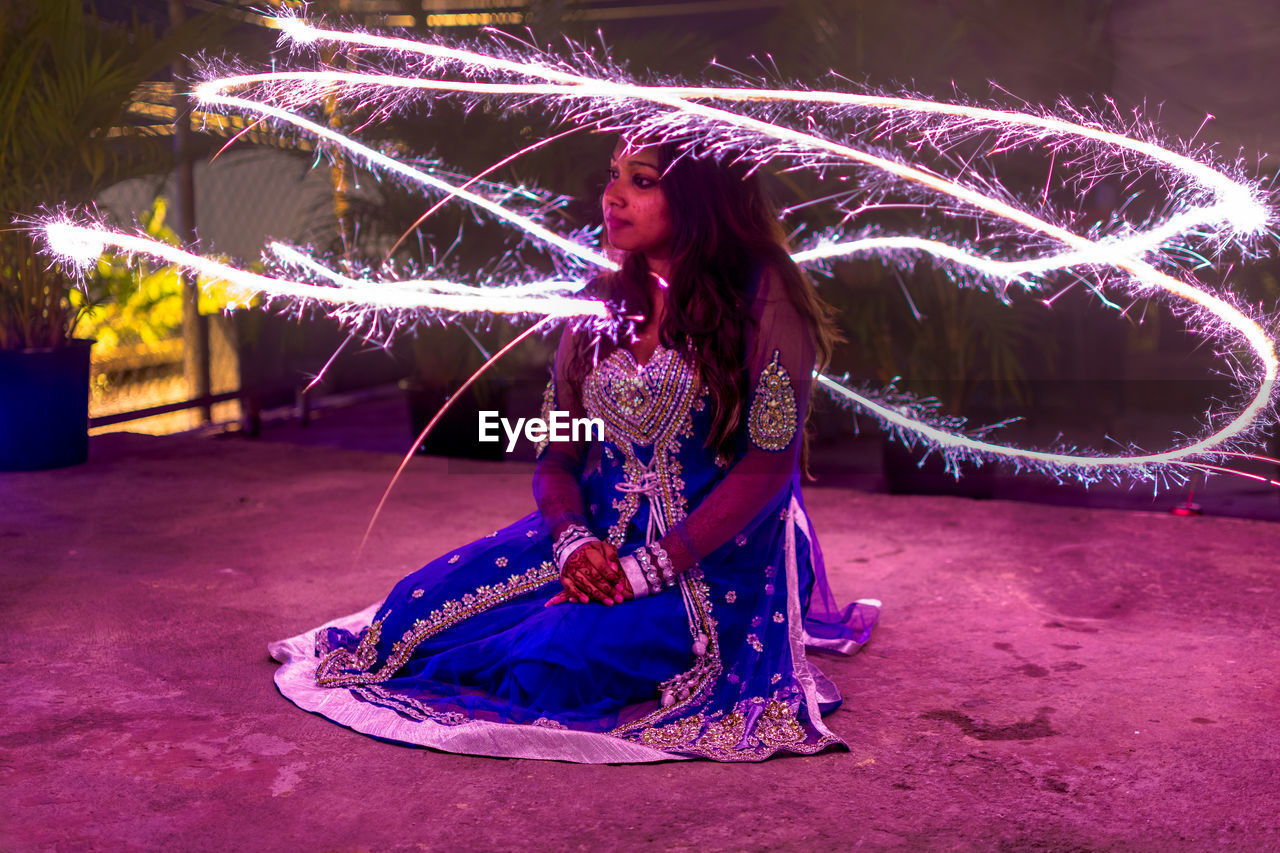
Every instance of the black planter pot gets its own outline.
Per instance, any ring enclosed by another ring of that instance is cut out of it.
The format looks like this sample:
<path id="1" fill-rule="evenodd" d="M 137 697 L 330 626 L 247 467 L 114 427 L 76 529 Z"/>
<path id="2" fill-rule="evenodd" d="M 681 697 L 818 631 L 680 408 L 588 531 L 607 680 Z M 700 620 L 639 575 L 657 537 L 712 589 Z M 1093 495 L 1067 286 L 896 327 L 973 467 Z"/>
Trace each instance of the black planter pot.
<path id="1" fill-rule="evenodd" d="M 73 340 L 61 348 L 0 351 L 0 470 L 10 471 L 50 469 L 84 463 L 88 455 L 88 407 L 91 340 Z"/>

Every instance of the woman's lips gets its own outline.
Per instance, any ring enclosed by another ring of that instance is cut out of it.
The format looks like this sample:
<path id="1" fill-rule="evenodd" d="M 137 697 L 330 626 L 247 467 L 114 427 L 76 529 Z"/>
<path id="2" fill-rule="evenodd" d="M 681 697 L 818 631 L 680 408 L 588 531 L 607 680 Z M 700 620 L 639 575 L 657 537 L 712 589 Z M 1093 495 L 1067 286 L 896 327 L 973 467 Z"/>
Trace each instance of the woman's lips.
<path id="1" fill-rule="evenodd" d="M 604 222 L 607 229 L 611 231 L 626 227 L 630 224 L 628 221 L 614 218 L 612 217 L 605 217 Z"/>

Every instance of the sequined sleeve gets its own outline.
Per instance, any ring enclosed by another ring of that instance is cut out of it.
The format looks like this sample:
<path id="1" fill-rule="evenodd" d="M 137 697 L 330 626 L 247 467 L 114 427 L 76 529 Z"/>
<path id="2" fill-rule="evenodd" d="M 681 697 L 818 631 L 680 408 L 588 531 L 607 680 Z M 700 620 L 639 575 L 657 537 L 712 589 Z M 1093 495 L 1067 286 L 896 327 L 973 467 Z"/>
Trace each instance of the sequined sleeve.
<path id="1" fill-rule="evenodd" d="M 539 453 L 533 481 L 533 490 L 539 511 L 553 535 L 568 524 L 587 524 L 580 483 L 586 448 L 582 442 L 549 442 Z M 572 343 L 573 333 L 567 326 L 559 343 L 552 379 L 548 387 L 548 395 L 544 400 L 544 409 L 549 409 L 553 401 L 555 409 L 568 412 L 570 418 L 585 417 L 585 412 L 573 385 L 564 374 Z"/>
<path id="2" fill-rule="evenodd" d="M 742 532 L 791 480 L 798 468 L 803 431 L 809 401 L 816 350 L 808 324 L 786 294 L 784 282 L 777 273 L 769 269 L 763 274 L 751 311 L 755 322 L 749 339 L 747 372 L 750 382 L 744 416 L 748 438 L 747 449 L 716 488 L 687 517 L 660 540 L 677 570 L 684 570 Z"/>

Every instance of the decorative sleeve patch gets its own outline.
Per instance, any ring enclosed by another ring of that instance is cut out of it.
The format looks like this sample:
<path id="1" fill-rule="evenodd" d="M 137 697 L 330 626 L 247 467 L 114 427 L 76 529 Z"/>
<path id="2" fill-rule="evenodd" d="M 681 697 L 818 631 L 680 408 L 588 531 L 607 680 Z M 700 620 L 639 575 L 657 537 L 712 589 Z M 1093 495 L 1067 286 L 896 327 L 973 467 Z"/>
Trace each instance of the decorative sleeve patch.
<path id="1" fill-rule="evenodd" d="M 780 351 L 775 349 L 771 361 L 762 372 L 752 402 L 748 418 L 750 439 L 757 447 L 769 451 L 780 451 L 786 449 L 791 443 L 797 428 L 797 408 L 795 394 L 788 372 L 780 364 Z"/>
<path id="2" fill-rule="evenodd" d="M 556 404 L 555 379 L 553 375 L 549 380 L 544 390 L 540 416 L 544 423 L 549 423 Z M 539 458 L 550 443 L 549 433 L 535 445 L 535 458 Z"/>

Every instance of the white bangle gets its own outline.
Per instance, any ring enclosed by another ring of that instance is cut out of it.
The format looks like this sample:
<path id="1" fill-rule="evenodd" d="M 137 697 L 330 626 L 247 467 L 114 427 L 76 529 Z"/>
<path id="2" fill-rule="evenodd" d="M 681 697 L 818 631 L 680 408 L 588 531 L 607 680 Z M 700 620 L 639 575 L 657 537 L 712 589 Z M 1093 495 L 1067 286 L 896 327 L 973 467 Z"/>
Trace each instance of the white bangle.
<path id="1" fill-rule="evenodd" d="M 585 536 L 579 538 L 573 539 L 566 542 L 556 551 L 555 558 L 558 571 L 563 573 L 565 566 L 576 551 L 587 545 L 601 541 L 593 536 Z"/>
<path id="2" fill-rule="evenodd" d="M 631 587 L 633 598 L 640 598 L 650 594 L 650 589 L 636 558 L 630 554 L 620 558 L 621 567 L 626 578 Z"/>
<path id="3" fill-rule="evenodd" d="M 564 529 L 553 544 L 553 559 L 559 571 L 563 572 L 564 567 L 568 560 L 582 545 L 592 542 L 599 542 L 598 538 L 586 527 L 580 524 L 572 524 Z"/>

